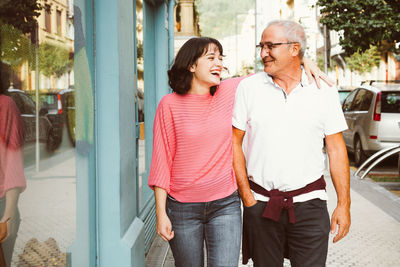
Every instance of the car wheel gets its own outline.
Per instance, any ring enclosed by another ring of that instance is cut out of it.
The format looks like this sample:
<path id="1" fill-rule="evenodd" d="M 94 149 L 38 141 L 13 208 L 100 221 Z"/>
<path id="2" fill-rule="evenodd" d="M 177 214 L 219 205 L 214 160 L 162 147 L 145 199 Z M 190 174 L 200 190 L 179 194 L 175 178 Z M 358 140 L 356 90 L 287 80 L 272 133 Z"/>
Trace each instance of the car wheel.
<path id="1" fill-rule="evenodd" d="M 53 152 L 55 150 L 60 146 L 61 142 L 61 140 L 57 134 L 57 133 L 54 128 L 51 128 L 48 135 L 46 145 L 46 147 L 49 152 Z"/>
<path id="2" fill-rule="evenodd" d="M 365 153 L 363 150 L 360 138 L 358 137 L 356 137 L 354 145 L 354 156 L 355 164 L 357 167 L 359 166 L 365 161 L 366 157 Z"/>
<path id="3" fill-rule="evenodd" d="M 75 147 L 76 137 L 76 129 L 75 114 L 75 110 L 73 109 L 69 110 L 68 109 L 67 118 L 66 116 L 67 122 L 67 130 L 69 138 L 70 141 L 73 147 Z"/>

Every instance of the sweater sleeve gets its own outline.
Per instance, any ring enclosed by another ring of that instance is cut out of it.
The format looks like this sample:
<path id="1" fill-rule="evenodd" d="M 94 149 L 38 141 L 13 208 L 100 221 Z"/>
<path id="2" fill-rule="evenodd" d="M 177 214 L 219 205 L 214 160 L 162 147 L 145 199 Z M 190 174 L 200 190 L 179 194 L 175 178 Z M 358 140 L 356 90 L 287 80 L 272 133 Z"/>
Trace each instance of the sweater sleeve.
<path id="1" fill-rule="evenodd" d="M 0 177 L 4 178 L 0 182 L 0 197 L 4 196 L 6 191 L 13 188 L 20 187 L 22 192 L 26 187 L 26 181 L 24 173 L 23 158 L 22 152 L 23 148 L 23 124 L 21 116 L 14 102 L 10 98 L 9 101 L 1 102 L 0 115 L 1 132 L 0 141 Z"/>
<path id="2" fill-rule="evenodd" d="M 17 187 L 21 188 L 21 192 L 25 191 L 26 185 L 26 181 L 25 177 L 24 172 L 22 149 L 8 149 L 6 152 L 6 158 L 4 166 L 4 177 L 5 177 L 2 190 L 0 190 L 0 197 L 3 197 L 7 191 L 13 188 L 17 188 Z"/>
<path id="3" fill-rule="evenodd" d="M 246 131 L 247 123 L 247 108 L 245 90 L 245 85 L 242 83 L 240 83 L 237 89 L 235 99 L 232 118 L 232 124 L 234 127 L 243 131 Z"/>
<path id="4" fill-rule="evenodd" d="M 24 139 L 24 131 L 22 118 L 20 113 L 15 103 L 11 98 L 6 96 L 2 96 L 0 103 L 0 139 L 5 145 L 9 149 L 19 149 L 23 147 Z"/>
<path id="5" fill-rule="evenodd" d="M 347 125 L 342 109 L 339 98 L 338 91 L 335 87 L 326 87 L 328 88 L 323 88 L 323 92 L 325 97 L 325 109 L 326 113 L 324 121 L 324 131 L 325 135 L 330 135 L 341 132 L 347 129 Z"/>
<path id="6" fill-rule="evenodd" d="M 170 107 L 166 102 L 165 96 L 161 101 L 157 109 L 153 129 L 153 145 L 152 158 L 148 184 L 153 190 L 155 186 L 165 189 L 169 194 L 170 190 L 171 176 L 171 171 L 176 149 L 175 134 L 173 119 Z"/>

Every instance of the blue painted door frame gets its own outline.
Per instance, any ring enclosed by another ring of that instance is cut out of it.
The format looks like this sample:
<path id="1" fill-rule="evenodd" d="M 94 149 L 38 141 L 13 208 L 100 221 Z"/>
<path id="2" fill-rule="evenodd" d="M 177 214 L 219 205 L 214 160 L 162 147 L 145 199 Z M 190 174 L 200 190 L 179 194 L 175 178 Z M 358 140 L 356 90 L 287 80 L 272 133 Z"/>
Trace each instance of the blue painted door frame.
<path id="1" fill-rule="evenodd" d="M 96 246 L 97 240 L 96 213 L 96 168 L 95 117 L 94 107 L 95 103 L 95 77 L 94 73 L 95 67 L 94 41 L 93 37 L 94 33 L 93 22 L 93 0 L 76 0 L 74 3 L 74 25 L 75 31 L 74 52 L 75 92 L 76 120 L 76 201 L 77 205 L 76 210 L 76 238 L 73 244 L 67 249 L 67 261 L 69 266 L 96 266 Z"/>
<path id="2" fill-rule="evenodd" d="M 146 245 L 152 242 L 144 237 L 154 236 L 154 221 L 147 218 L 154 218 L 154 198 L 146 185 L 141 193 L 146 196 L 147 205 L 142 209 L 137 204 L 138 196 L 136 168 L 135 91 L 137 82 L 135 76 L 136 70 L 136 6 L 134 0 L 75 0 L 75 84 L 77 100 L 82 102 L 77 109 L 77 130 L 82 132 L 81 139 L 77 139 L 77 238 L 69 250 L 69 259 L 73 266 L 144 266 Z M 149 168 L 151 159 L 152 129 L 154 115 L 158 102 L 169 90 L 167 83 L 167 70 L 172 57 L 170 47 L 173 42 L 173 14 L 174 0 L 165 1 L 153 0 L 144 3 L 144 61 L 146 131 L 146 168 Z M 147 176 L 142 183 L 147 184 Z"/>

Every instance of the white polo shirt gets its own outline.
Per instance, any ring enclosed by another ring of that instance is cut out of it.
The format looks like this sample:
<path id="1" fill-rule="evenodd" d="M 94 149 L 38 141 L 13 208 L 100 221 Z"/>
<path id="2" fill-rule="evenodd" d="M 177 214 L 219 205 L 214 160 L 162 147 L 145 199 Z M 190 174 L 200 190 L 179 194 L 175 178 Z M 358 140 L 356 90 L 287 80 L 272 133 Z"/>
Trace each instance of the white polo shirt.
<path id="1" fill-rule="evenodd" d="M 246 131 L 244 151 L 248 177 L 268 190 L 275 189 L 282 191 L 289 191 L 299 189 L 321 177 L 325 168 L 323 149 L 323 136 L 335 134 L 348 128 L 340 104 L 337 89 L 321 83 L 322 88 L 318 89 L 315 83 L 309 84 L 307 77 L 303 70 L 301 83 L 287 95 L 283 89 L 273 82 L 272 78 L 266 72 L 260 72 L 241 81 L 237 89 L 232 122 L 233 126 L 241 130 Z M 323 190 L 318 190 L 292 198 L 296 203 L 316 198 L 327 200 L 327 193 Z M 257 200 L 268 201 L 268 198 L 252 192 Z"/>

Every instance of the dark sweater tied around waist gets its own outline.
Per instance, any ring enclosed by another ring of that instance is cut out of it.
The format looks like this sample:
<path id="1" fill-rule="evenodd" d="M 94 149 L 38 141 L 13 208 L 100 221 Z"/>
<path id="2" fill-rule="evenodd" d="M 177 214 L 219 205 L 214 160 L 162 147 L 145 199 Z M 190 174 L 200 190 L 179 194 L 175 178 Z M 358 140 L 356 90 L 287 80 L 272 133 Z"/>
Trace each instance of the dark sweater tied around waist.
<path id="1" fill-rule="evenodd" d="M 270 198 L 267 204 L 262 216 L 278 222 L 282 211 L 284 209 L 288 210 L 289 222 L 294 223 L 296 222 L 293 203 L 293 197 L 303 194 L 311 192 L 317 190 L 325 190 L 326 186 L 323 174 L 319 179 L 299 189 L 283 192 L 276 189 L 271 190 L 267 190 L 258 184 L 251 180 L 249 180 L 250 188 L 255 192 L 262 195 Z"/>

